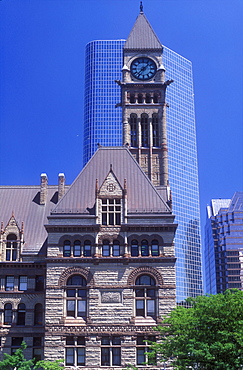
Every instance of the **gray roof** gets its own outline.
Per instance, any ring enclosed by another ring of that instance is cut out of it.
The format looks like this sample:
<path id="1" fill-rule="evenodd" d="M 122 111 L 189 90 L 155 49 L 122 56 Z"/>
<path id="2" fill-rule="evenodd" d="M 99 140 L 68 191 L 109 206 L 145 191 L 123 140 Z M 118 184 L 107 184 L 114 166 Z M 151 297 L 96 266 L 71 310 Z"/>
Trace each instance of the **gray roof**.
<path id="1" fill-rule="evenodd" d="M 96 178 L 100 187 L 108 174 L 112 164 L 112 171 L 123 188 L 124 185 L 124 179 L 126 179 L 127 185 L 127 190 L 128 212 L 133 213 L 139 212 L 170 213 L 170 209 L 140 167 L 127 148 L 123 147 L 101 147 L 96 152 L 75 180 L 66 193 L 53 210 L 53 213 L 90 213 L 95 204 L 95 196 Z"/>
<path id="2" fill-rule="evenodd" d="M 66 192 L 62 199 L 57 204 L 57 198 L 58 186 L 48 185 L 46 205 L 40 205 L 40 186 L 0 186 L 0 220 L 3 224 L 3 230 L 7 226 L 13 214 L 20 229 L 23 221 L 24 229 L 24 239 L 23 254 L 37 254 L 43 245 L 47 237 L 47 232 L 43 226 L 48 223 L 47 216 L 51 215 L 52 209 L 54 214 L 59 213 L 80 213 L 89 214 L 95 203 L 95 187 L 97 178 L 100 188 L 110 170 L 110 165 L 112 165 L 112 171 L 123 188 L 125 178 L 127 182 L 128 212 L 155 212 L 170 213 L 170 209 L 166 203 L 162 198 L 161 194 L 166 194 L 163 191 L 159 193 L 153 186 L 129 151 L 124 147 L 100 147 L 75 180 L 71 186 L 65 186 Z"/>
<path id="3" fill-rule="evenodd" d="M 19 228 L 21 228 L 22 221 L 24 224 L 24 237 L 25 243 L 23 249 L 23 253 L 37 253 L 41 248 L 47 237 L 47 233 L 43 225 L 47 222 L 47 216 L 49 215 L 51 208 L 54 208 L 55 202 L 55 198 L 58 187 L 56 186 L 48 186 L 47 201 L 45 205 L 40 205 L 39 202 L 40 186 L 0 186 L 0 222 L 3 222 L 3 228 L 5 229 L 13 213 Z"/>
<path id="4" fill-rule="evenodd" d="M 130 33 L 124 46 L 124 49 L 133 49 L 137 50 L 146 49 L 153 49 L 160 50 L 162 49 L 162 45 L 156 35 L 147 19 L 143 13 L 140 13 L 137 18 L 135 23 Z"/>

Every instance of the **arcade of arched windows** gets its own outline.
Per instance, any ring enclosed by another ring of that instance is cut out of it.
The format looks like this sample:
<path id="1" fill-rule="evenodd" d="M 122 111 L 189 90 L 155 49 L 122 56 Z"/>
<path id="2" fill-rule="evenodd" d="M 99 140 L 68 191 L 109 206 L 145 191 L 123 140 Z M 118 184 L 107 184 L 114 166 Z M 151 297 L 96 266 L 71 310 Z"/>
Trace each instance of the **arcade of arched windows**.
<path id="1" fill-rule="evenodd" d="M 72 238 L 67 235 L 60 239 L 60 248 L 62 248 L 62 253 L 64 258 L 105 257 L 122 257 L 126 256 L 137 257 L 158 257 L 163 255 L 163 241 L 161 237 L 157 236 L 152 236 L 142 235 L 144 236 L 133 235 L 128 238 L 128 243 L 125 243 L 121 236 L 117 236 L 115 239 L 104 236 L 99 239 L 98 243 L 95 243 L 93 238 L 84 237 L 82 238 Z"/>
<path id="2" fill-rule="evenodd" d="M 30 307 L 29 302 L 28 303 L 28 310 L 25 303 L 21 303 L 17 304 L 12 302 L 6 302 L 3 307 L 0 311 L 1 312 L 0 319 L 2 325 L 8 325 L 23 326 L 27 325 L 38 326 L 44 326 L 44 306 L 40 303 L 36 303 Z"/>
<path id="3" fill-rule="evenodd" d="M 151 119 L 146 113 L 142 113 L 139 117 L 136 113 L 131 113 L 129 118 L 131 147 L 159 147 L 159 119 L 157 113 L 153 113 Z"/>
<path id="4" fill-rule="evenodd" d="M 127 95 L 127 99 L 130 104 L 158 104 L 160 99 L 160 95 L 158 92 L 144 93 L 140 93 L 128 92 Z"/>

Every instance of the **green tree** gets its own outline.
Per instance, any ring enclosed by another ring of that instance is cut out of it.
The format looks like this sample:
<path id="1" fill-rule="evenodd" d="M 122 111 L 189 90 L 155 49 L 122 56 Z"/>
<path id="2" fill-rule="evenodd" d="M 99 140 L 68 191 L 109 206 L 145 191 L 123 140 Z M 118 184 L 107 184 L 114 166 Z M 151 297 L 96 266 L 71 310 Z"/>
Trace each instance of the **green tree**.
<path id="1" fill-rule="evenodd" d="M 157 328 L 161 334 L 161 340 L 151 345 L 152 355 L 157 355 L 162 363 L 169 360 L 173 360 L 173 368 L 182 370 L 187 369 L 218 370 L 236 370 L 243 369 L 243 292 L 235 289 L 233 290 L 228 290 L 223 294 L 196 297 L 187 299 L 190 308 L 179 306 L 174 310 L 170 314 L 163 322 L 164 325 Z"/>
<path id="2" fill-rule="evenodd" d="M 26 360 L 23 352 L 27 347 L 26 343 L 22 341 L 21 347 L 19 348 L 11 355 L 4 353 L 4 360 L 0 362 L 0 370 L 30 370 L 33 368 L 33 364 L 34 364 L 32 360 Z"/>
<path id="3" fill-rule="evenodd" d="M 54 370 L 60 370 L 62 366 L 63 362 L 63 360 L 48 361 L 44 360 L 39 360 L 34 367 L 34 369 Z"/>

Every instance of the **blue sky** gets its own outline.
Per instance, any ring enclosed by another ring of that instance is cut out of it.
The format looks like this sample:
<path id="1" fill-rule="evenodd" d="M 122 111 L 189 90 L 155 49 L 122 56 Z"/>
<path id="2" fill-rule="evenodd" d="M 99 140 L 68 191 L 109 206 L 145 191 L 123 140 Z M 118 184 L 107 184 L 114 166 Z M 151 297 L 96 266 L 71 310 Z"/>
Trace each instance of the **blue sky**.
<path id="1" fill-rule="evenodd" d="M 139 1 L 135 0 L 0 0 L 0 185 L 39 185 L 41 172 L 47 172 L 50 184 L 56 184 L 58 172 L 64 172 L 68 185 L 73 181 L 82 168 L 82 139 L 84 80 L 84 47 L 90 41 L 96 39 L 123 39 L 127 37 L 139 12 Z M 162 43 L 193 62 L 200 190 L 202 222 L 204 226 L 206 204 L 213 198 L 231 198 L 235 191 L 242 191 L 243 139 L 242 119 L 243 85 L 243 0 L 143 0 L 144 12 Z"/>

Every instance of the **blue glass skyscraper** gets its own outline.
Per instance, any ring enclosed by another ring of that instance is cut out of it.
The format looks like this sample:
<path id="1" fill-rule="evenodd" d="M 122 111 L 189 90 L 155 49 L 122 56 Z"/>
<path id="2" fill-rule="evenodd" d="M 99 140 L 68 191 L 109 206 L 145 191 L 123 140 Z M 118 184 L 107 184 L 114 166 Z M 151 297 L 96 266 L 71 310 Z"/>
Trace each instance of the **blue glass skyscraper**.
<path id="1" fill-rule="evenodd" d="M 200 212 L 197 157 L 196 131 L 195 122 L 194 96 L 193 83 L 192 63 L 188 60 L 175 52 L 164 46 L 163 53 L 163 62 L 166 69 L 166 79 L 174 79 L 174 83 L 167 90 L 167 101 L 169 105 L 167 113 L 168 152 L 169 162 L 169 176 L 170 186 L 172 190 L 173 209 L 178 225 L 175 241 L 175 246 L 177 261 L 176 265 L 177 287 L 177 300 L 180 301 L 186 297 L 198 295 L 202 294 L 202 278 L 200 224 Z"/>
<path id="2" fill-rule="evenodd" d="M 166 71 L 166 79 L 173 79 L 174 83 L 167 88 L 167 96 L 166 100 L 169 106 L 167 110 L 167 123 L 169 170 L 169 178 L 173 201 L 173 212 L 176 216 L 178 227 L 175 240 L 175 248 L 177 260 L 177 282 L 176 280 L 178 302 L 183 300 L 187 297 L 202 294 L 201 248 L 198 176 L 196 139 L 194 105 L 193 86 L 192 63 L 188 60 L 164 46 L 163 51 L 163 61 Z M 121 79 L 121 72 L 123 64 L 122 51 L 125 40 L 115 40 L 113 41 L 94 41 L 87 45 L 86 54 L 85 116 L 84 125 L 84 164 L 90 158 L 97 148 L 97 143 L 107 146 L 122 145 L 122 111 L 114 106 L 120 102 L 120 88 L 113 81 Z"/>
<path id="3" fill-rule="evenodd" d="M 121 78 L 121 71 L 123 48 L 125 40 L 97 40 L 91 42 L 86 45 L 85 75 L 85 93 L 84 116 L 84 153 L 83 158 L 84 164 L 89 160 L 96 150 L 98 144 L 106 146 L 122 146 L 122 140 L 121 110 L 115 106 L 120 102 L 120 88 L 114 81 Z"/>

